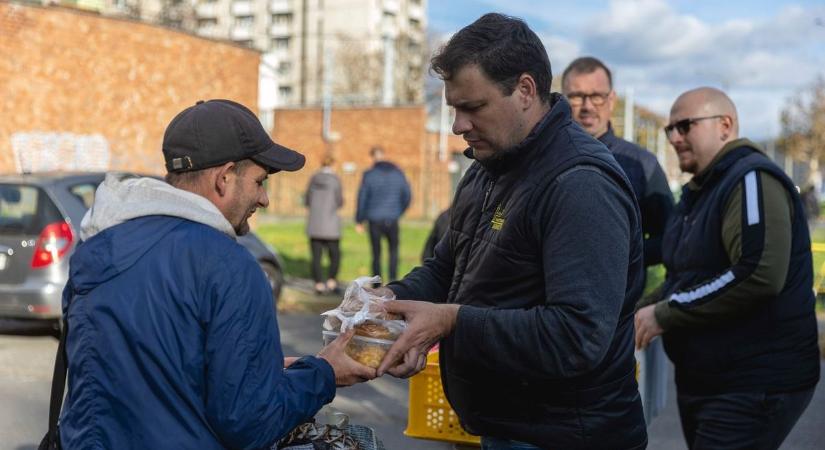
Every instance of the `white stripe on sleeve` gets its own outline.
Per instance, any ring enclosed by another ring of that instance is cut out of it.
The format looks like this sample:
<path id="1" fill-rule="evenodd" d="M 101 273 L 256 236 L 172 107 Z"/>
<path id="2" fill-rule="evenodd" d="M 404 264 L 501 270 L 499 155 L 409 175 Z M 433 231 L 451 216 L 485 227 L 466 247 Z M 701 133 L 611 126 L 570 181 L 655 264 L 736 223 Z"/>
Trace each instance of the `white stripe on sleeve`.
<path id="1" fill-rule="evenodd" d="M 755 171 L 751 171 L 745 175 L 745 186 L 746 206 L 748 222 L 749 226 L 754 225 L 759 223 L 759 202 L 757 182 L 757 175 Z"/>
<path id="2" fill-rule="evenodd" d="M 692 303 L 718 291 L 734 281 L 735 277 L 732 271 L 728 271 L 719 277 L 692 290 L 673 294 L 669 300 L 681 303 Z"/>

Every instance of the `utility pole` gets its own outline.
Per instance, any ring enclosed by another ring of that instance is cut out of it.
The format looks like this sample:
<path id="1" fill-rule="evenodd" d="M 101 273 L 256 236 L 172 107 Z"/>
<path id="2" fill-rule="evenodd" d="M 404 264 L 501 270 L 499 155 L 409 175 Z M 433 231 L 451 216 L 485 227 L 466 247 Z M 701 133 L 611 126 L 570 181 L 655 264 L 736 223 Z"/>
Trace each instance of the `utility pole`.
<path id="1" fill-rule="evenodd" d="M 449 126 L 448 122 L 449 120 L 448 108 L 446 104 L 446 92 L 445 87 L 442 86 L 440 111 L 439 132 L 439 138 L 438 157 L 439 161 L 445 161 L 447 157 L 447 143 L 448 137 L 447 133 Z"/>
<path id="2" fill-rule="evenodd" d="M 624 114 L 624 139 L 630 142 L 635 142 L 634 121 L 634 91 L 632 87 L 627 88 L 625 93 Z"/>
<path id="3" fill-rule="evenodd" d="M 322 89 L 322 138 L 326 146 L 326 156 L 332 157 L 334 154 L 334 143 L 341 137 L 331 129 L 332 89 L 333 56 L 331 47 L 325 38 L 324 40 L 323 53 L 323 73 L 322 80 L 323 84 Z"/>
<path id="4" fill-rule="evenodd" d="M 393 71 L 395 55 L 394 52 L 395 51 L 394 40 L 388 31 L 386 31 L 383 36 L 384 48 L 384 68 L 383 91 L 382 102 L 384 106 L 392 106 L 394 102 L 394 82 Z"/>

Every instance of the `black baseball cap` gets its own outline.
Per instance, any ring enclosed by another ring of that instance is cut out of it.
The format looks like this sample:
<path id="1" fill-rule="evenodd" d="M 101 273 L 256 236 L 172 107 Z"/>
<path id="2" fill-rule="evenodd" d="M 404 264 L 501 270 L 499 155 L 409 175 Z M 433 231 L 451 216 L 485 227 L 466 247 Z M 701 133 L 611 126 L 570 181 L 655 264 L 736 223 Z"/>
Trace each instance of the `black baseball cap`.
<path id="1" fill-rule="evenodd" d="M 169 124 L 165 132 L 162 146 L 167 172 L 185 172 L 203 169 L 249 158 L 265 167 L 271 173 L 283 170 L 288 171 L 297 171 L 304 166 L 305 158 L 302 154 L 273 142 L 254 113 L 241 104 L 228 100 L 217 99 L 206 101 L 200 101 L 178 114 Z"/>

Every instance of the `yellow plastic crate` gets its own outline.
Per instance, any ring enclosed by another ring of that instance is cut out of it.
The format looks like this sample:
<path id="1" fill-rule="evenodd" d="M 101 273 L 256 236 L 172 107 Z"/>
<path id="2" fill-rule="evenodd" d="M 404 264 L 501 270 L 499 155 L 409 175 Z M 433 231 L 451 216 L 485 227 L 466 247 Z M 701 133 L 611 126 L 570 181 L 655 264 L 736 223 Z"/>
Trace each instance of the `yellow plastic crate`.
<path id="1" fill-rule="evenodd" d="M 480 445 L 480 437 L 469 434 L 461 426 L 457 416 L 450 406 L 444 394 L 440 374 L 437 350 L 428 355 L 426 368 L 418 374 L 410 378 L 409 389 L 409 405 L 408 424 L 404 434 L 411 437 L 451 442 L 461 444 Z"/>

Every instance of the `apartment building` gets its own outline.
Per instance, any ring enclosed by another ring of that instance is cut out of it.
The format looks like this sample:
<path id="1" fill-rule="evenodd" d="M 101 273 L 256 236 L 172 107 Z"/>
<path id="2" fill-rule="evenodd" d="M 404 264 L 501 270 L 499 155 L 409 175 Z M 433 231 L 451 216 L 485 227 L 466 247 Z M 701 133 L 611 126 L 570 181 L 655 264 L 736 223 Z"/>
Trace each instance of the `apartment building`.
<path id="1" fill-rule="evenodd" d="M 426 0 L 200 0 L 196 7 L 197 33 L 204 36 L 229 39 L 264 52 L 278 86 L 278 106 L 309 106 L 321 104 L 328 93 L 336 104 L 379 104 L 391 105 L 423 102 L 423 82 L 426 47 Z"/>
<path id="2" fill-rule="evenodd" d="M 386 106 L 423 103 L 423 79 L 428 51 L 426 35 L 426 0 L 56 0 L 62 3 L 97 10 L 106 15 L 120 15 L 190 31 L 204 37 L 228 40 L 263 52 L 261 75 L 261 108 L 311 106 L 321 105 L 326 97 L 336 104 L 356 105 L 381 104 Z"/>

